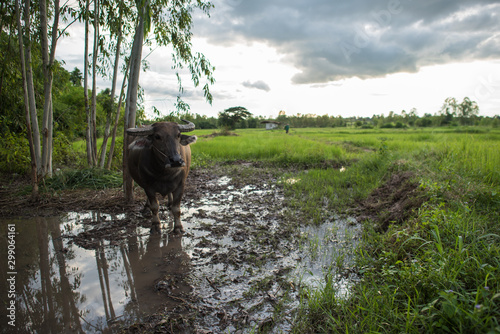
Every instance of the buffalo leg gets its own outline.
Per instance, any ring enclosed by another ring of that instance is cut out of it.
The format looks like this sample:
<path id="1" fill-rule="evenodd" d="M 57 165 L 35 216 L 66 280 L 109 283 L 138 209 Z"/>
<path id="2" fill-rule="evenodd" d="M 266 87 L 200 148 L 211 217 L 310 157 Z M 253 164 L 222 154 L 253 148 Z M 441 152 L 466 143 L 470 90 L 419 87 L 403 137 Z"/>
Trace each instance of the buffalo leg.
<path id="1" fill-rule="evenodd" d="M 183 192 L 183 187 L 180 187 L 180 188 L 176 190 L 171 194 L 172 196 L 172 200 L 170 204 L 170 209 L 174 218 L 174 234 L 181 234 L 185 232 L 180 219 L 181 215 L 181 212 L 180 205 Z"/>
<path id="2" fill-rule="evenodd" d="M 142 214 L 145 216 L 150 214 L 151 212 L 151 207 L 149 199 L 149 197 L 146 201 L 142 210 Z"/>
<path id="3" fill-rule="evenodd" d="M 166 197 L 167 197 L 167 206 L 170 210 L 173 200 L 173 198 L 172 193 L 168 193 Z"/>
<path id="4" fill-rule="evenodd" d="M 151 211 L 153 216 L 152 219 L 152 224 L 153 226 L 161 224 L 160 223 L 160 221 L 158 213 L 159 209 L 159 204 L 155 193 L 146 193 Z"/>

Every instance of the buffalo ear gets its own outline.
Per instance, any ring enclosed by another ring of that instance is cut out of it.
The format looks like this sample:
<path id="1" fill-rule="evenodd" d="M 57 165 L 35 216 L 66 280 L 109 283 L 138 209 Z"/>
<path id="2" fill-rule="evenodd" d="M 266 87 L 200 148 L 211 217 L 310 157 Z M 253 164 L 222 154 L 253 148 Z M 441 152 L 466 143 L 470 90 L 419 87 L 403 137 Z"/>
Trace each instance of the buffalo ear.
<path id="1" fill-rule="evenodd" d="M 185 146 L 196 142 L 197 140 L 197 136 L 193 135 L 191 136 L 185 135 L 181 135 L 181 139 L 180 141 L 181 145 Z"/>

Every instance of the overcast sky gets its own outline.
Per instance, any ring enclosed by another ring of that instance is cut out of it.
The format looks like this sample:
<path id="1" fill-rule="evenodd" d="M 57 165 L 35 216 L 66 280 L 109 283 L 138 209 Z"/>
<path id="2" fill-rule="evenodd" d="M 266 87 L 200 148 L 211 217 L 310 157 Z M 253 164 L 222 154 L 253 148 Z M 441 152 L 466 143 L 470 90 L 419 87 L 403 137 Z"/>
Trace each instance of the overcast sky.
<path id="1" fill-rule="evenodd" d="M 204 53 L 216 68 L 214 75 L 217 83 L 210 88 L 215 99 L 212 106 L 204 102 L 202 87 L 194 88 L 187 76 L 183 81 L 185 88 L 184 100 L 191 105 L 191 112 L 212 116 L 229 107 L 244 106 L 255 115 L 276 117 L 281 109 L 288 115 L 305 114 L 355 116 L 369 116 L 416 108 L 419 115 L 437 112 L 447 97 L 455 97 L 460 100 L 467 96 L 479 104 L 481 115 L 491 116 L 500 114 L 500 5 L 499 1 L 414 0 L 214 0 L 210 18 L 195 13 L 195 20 L 193 44 L 194 50 Z M 177 92 L 177 80 L 171 67 L 169 50 L 158 49 L 148 57 L 151 67 L 148 73 L 142 73 L 140 82 L 145 91 L 145 101 L 148 112 L 154 106 L 165 114 L 173 110 Z M 67 47 L 75 42 L 68 39 L 60 43 L 58 54 L 66 63 L 69 71 L 76 66 L 81 69 L 76 51 Z"/>

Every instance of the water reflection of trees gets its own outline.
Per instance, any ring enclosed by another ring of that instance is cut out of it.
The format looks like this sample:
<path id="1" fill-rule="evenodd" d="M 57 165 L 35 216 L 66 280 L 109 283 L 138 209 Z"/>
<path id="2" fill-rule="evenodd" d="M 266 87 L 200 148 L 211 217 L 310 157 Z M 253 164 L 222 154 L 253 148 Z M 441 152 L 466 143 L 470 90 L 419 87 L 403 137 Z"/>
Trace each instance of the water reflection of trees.
<path id="1" fill-rule="evenodd" d="M 27 281 L 17 285 L 18 299 L 17 322 L 26 332 L 55 333 L 72 333 L 105 331 L 117 321 L 135 321 L 151 303 L 150 295 L 144 293 L 146 288 L 151 290 L 155 281 L 160 278 L 159 268 L 155 268 L 165 254 L 177 254 L 173 256 L 182 260 L 172 262 L 175 272 L 185 274 L 188 269 L 182 269 L 189 260 L 189 256 L 182 251 L 181 238 L 170 240 L 157 234 L 138 236 L 135 227 L 128 228 L 125 233 L 126 239 L 118 245 L 110 247 L 110 241 L 104 237 L 93 244 L 97 275 L 101 292 L 102 304 L 105 319 L 99 319 L 85 320 L 92 312 L 84 307 L 87 297 L 82 292 L 82 278 L 86 273 L 71 263 L 75 258 L 75 245 L 65 243 L 61 233 L 61 227 L 60 220 L 40 217 L 29 223 L 37 231 L 38 255 L 31 254 L 30 261 L 39 261 L 28 266 Z M 113 281 L 112 274 L 120 274 L 120 282 L 118 283 L 127 299 L 126 305 L 120 305 L 124 300 L 113 300 L 113 293 L 117 288 L 117 282 Z M 115 311 L 117 302 L 123 309 L 123 314 L 119 314 Z M 161 271 L 169 271 L 170 266 Z M 99 219 L 97 214 L 94 218 Z"/>
<path id="2" fill-rule="evenodd" d="M 72 254 L 65 251 L 59 226 L 59 221 L 55 219 L 36 218 L 30 223 L 36 229 L 38 246 L 38 273 L 34 270 L 28 270 L 28 276 L 30 280 L 21 285 L 17 285 L 18 305 L 23 306 L 18 308 L 16 313 L 17 325 L 27 332 L 36 331 L 42 333 L 83 332 L 80 321 L 80 313 L 76 305 L 85 297 L 76 292 L 80 285 L 81 273 L 78 273 L 78 268 L 69 268 L 65 262 L 72 259 Z M 70 276 L 74 278 L 72 285 L 69 280 Z M 34 283 L 39 281 L 39 287 Z"/>

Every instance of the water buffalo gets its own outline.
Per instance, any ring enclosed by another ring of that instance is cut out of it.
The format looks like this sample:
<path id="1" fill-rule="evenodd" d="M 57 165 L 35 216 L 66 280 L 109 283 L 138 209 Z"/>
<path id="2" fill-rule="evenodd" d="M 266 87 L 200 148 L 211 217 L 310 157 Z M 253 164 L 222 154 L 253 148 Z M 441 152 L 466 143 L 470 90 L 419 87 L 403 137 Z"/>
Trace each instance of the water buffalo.
<path id="1" fill-rule="evenodd" d="M 194 130 L 195 126 L 192 122 L 183 120 L 186 124 L 179 124 L 172 122 L 160 122 L 145 127 L 127 129 L 127 134 L 131 136 L 139 136 L 128 146 L 128 171 L 137 184 L 143 188 L 148 198 L 145 207 L 149 206 L 153 215 L 152 222 L 152 229 L 159 230 L 160 219 L 158 215 L 159 205 L 155 193 L 168 197 L 168 205 L 174 217 L 174 233 L 180 233 L 184 232 L 180 217 L 180 204 L 191 162 L 191 152 L 189 144 L 196 142 L 197 136 L 189 136 L 181 133 Z"/>

